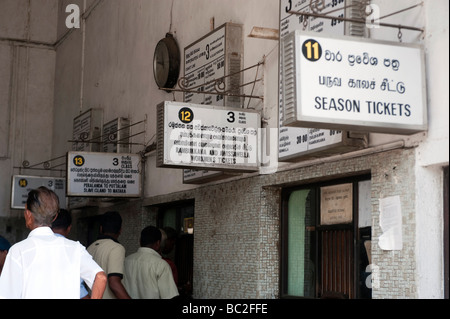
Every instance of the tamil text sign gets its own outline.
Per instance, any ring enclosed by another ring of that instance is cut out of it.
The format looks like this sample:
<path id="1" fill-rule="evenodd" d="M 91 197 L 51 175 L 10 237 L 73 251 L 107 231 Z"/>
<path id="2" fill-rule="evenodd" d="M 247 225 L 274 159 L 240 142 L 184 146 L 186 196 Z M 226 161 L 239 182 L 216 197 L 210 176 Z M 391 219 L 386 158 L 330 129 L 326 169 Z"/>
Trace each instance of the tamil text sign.
<path id="1" fill-rule="evenodd" d="M 291 100 L 293 115 L 284 117 L 284 125 L 354 130 L 387 133 L 410 134 L 427 129 L 426 94 L 423 48 L 416 45 L 343 37 L 330 38 L 312 33 L 296 31 L 284 39 L 285 58 L 289 56 L 288 49 L 292 45 L 295 63 L 295 75 L 289 79 L 284 78 L 284 111 L 289 110 L 288 97 L 291 93 L 296 95 L 295 101 Z M 290 87 L 295 92 L 288 92 Z"/>
<path id="2" fill-rule="evenodd" d="M 200 169 L 231 171 L 258 171 L 258 153 L 259 147 L 258 134 L 260 126 L 260 116 L 258 112 L 241 109 L 173 102 L 164 102 L 158 106 L 158 166 L 163 167 Z"/>
<path id="3" fill-rule="evenodd" d="M 95 153 L 81 152 L 68 152 L 67 193 L 68 196 L 108 197 L 139 197 L 141 194 L 141 155 L 133 154 Z"/>
<path id="4" fill-rule="evenodd" d="M 66 179 L 64 178 L 31 176 L 15 175 L 12 179 L 12 185 L 11 208 L 16 209 L 24 209 L 25 207 L 29 192 L 42 186 L 43 186 L 55 192 L 59 199 L 61 209 L 62 208 L 66 208 Z"/>

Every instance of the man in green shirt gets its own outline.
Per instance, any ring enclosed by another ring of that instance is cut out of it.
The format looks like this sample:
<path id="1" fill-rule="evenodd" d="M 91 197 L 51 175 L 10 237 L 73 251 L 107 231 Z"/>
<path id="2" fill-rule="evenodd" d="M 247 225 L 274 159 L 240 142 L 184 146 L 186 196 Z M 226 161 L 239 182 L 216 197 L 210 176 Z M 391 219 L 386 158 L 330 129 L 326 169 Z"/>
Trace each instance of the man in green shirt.
<path id="1" fill-rule="evenodd" d="M 94 259 L 106 273 L 108 277 L 108 282 L 102 299 L 130 299 L 130 297 L 123 285 L 122 282 L 124 270 L 125 248 L 118 242 L 118 238 L 121 232 L 122 222 L 122 218 L 118 212 L 108 212 L 102 215 L 100 230 L 100 235 L 97 241 L 91 244 L 87 249 Z"/>

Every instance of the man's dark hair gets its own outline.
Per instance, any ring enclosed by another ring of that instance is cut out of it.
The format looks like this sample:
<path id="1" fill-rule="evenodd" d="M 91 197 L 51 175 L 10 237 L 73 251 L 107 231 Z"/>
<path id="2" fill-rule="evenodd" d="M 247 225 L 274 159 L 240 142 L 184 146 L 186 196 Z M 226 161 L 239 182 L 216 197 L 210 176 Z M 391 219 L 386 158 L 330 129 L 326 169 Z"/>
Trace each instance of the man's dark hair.
<path id="1" fill-rule="evenodd" d="M 164 227 L 163 229 L 167 236 L 167 240 L 176 239 L 178 235 L 177 231 L 174 228 L 170 227 Z"/>
<path id="2" fill-rule="evenodd" d="M 100 224 L 102 227 L 102 232 L 104 233 L 119 234 L 122 226 L 122 219 L 119 213 L 115 211 L 109 211 L 111 212 L 106 212 L 101 218 Z"/>
<path id="3" fill-rule="evenodd" d="M 68 210 L 64 209 L 60 209 L 59 213 L 58 213 L 57 217 L 53 222 L 51 228 L 54 229 L 67 229 L 72 223 L 72 219 L 71 214 Z"/>
<path id="4" fill-rule="evenodd" d="M 161 240 L 162 235 L 160 230 L 157 228 L 153 226 L 149 226 L 145 228 L 144 228 L 141 233 L 140 242 L 141 247 L 144 247 L 155 244 L 156 242 Z"/>

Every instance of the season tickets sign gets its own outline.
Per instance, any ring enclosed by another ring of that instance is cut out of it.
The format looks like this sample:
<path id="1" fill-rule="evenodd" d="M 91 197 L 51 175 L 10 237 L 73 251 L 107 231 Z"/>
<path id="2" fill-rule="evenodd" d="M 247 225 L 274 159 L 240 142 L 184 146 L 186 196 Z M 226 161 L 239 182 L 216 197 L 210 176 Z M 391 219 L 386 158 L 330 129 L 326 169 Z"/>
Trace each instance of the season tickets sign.
<path id="1" fill-rule="evenodd" d="M 84 152 L 68 152 L 67 193 L 68 196 L 107 197 L 139 197 L 141 194 L 141 174 L 140 169 L 141 159 L 139 155 L 135 154 L 92 153 Z"/>
<path id="2" fill-rule="evenodd" d="M 258 171 L 258 157 L 259 143 L 258 136 L 260 125 L 260 117 L 259 112 L 241 109 L 172 102 L 164 102 L 158 106 L 158 167 L 205 169 L 211 170 L 251 172 Z"/>
<path id="3" fill-rule="evenodd" d="M 294 114 L 285 117 L 283 124 L 295 126 L 355 130 L 388 133 L 409 134 L 419 132 L 427 129 L 425 74 L 423 49 L 419 45 L 395 43 L 384 41 L 366 40 L 347 37 L 336 37 L 330 38 L 309 32 L 303 32 L 298 30 L 283 39 L 283 58 L 288 60 L 290 55 L 295 64 L 292 70 L 294 76 L 283 78 L 283 97 L 285 114 Z M 297 99 L 289 99 L 294 95 Z"/>

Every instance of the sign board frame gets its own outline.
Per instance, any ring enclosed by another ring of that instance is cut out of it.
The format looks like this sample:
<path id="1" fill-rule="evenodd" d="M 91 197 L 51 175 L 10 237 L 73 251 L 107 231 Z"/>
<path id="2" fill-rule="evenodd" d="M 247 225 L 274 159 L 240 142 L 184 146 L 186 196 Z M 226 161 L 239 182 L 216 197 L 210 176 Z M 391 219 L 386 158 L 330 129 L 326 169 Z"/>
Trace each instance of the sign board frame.
<path id="1" fill-rule="evenodd" d="M 141 156 L 137 154 L 117 153 L 79 152 L 68 152 L 67 157 L 67 197 L 90 197 L 137 198 L 142 196 L 142 183 Z"/>
<path id="2" fill-rule="evenodd" d="M 184 102 L 194 104 L 214 105 L 232 107 L 241 107 L 243 98 L 236 96 L 228 96 L 203 93 L 204 92 L 215 92 L 218 85 L 215 81 L 227 76 L 219 86 L 220 92 L 223 85 L 228 92 L 231 89 L 233 93 L 238 95 L 242 93 L 241 84 L 243 80 L 243 75 L 241 71 L 244 64 L 243 41 L 243 25 L 229 22 L 220 26 L 196 41 L 184 48 L 184 76 L 182 83 L 184 88 L 188 90 L 198 90 L 200 93 L 184 92 Z"/>
<path id="3" fill-rule="evenodd" d="M 158 144 L 157 167 L 186 168 L 202 170 L 215 170 L 229 172 L 259 172 L 259 134 L 261 121 L 259 111 L 229 107 L 209 106 L 167 101 L 158 105 L 158 122 L 157 134 Z M 189 119 L 182 119 L 188 114 Z"/>
<path id="4" fill-rule="evenodd" d="M 202 184 L 214 181 L 231 178 L 237 176 L 242 174 L 236 173 L 232 173 L 220 171 L 197 170 L 193 169 L 183 169 L 183 184 Z"/>
<path id="5" fill-rule="evenodd" d="M 101 138 L 103 119 L 103 109 L 91 108 L 74 118 L 73 123 L 73 137 L 72 150 L 75 151 L 96 152 L 100 152 L 102 143 Z"/>
<path id="6" fill-rule="evenodd" d="M 60 203 L 60 208 L 67 208 L 66 193 L 66 179 L 57 177 L 44 177 L 21 175 L 15 175 L 12 177 L 11 188 L 11 209 L 24 209 L 29 192 L 34 189 L 44 186 L 50 189 L 55 192 L 59 199 Z"/>
<path id="7" fill-rule="evenodd" d="M 234 93 L 242 94 L 242 89 L 238 89 L 243 80 L 243 73 L 236 73 L 242 70 L 243 65 L 243 26 L 239 24 L 229 23 L 225 23 L 201 38 L 186 47 L 184 51 L 185 57 L 184 70 L 185 78 L 188 79 L 187 88 L 198 86 L 201 81 L 210 82 L 231 74 L 235 75 L 225 78 L 226 87 L 236 86 Z M 210 104 L 227 106 L 240 107 L 242 103 L 242 98 L 234 96 L 208 95 L 201 93 L 186 92 L 184 95 L 184 102 L 196 104 Z M 219 171 L 211 171 L 187 169 L 183 171 L 183 184 L 202 184 L 207 182 L 229 178 L 236 175 Z M 214 81 L 207 87 L 199 87 L 205 90 L 213 90 Z M 206 59 L 206 54 L 214 55 L 214 60 Z"/>
<path id="8" fill-rule="evenodd" d="M 106 153 L 130 153 L 131 148 L 130 145 L 130 137 L 131 133 L 130 120 L 120 117 L 103 125 L 102 136 L 102 151 Z"/>
<path id="9" fill-rule="evenodd" d="M 412 134 L 427 130 L 427 103 L 424 50 L 422 45 L 398 43 L 385 41 L 350 37 L 328 37 L 320 34 L 296 30 L 282 40 L 282 55 L 286 68 L 283 73 L 287 74 L 288 60 L 293 61 L 292 76 L 283 78 L 283 125 L 292 126 L 322 128 L 400 134 Z"/>

